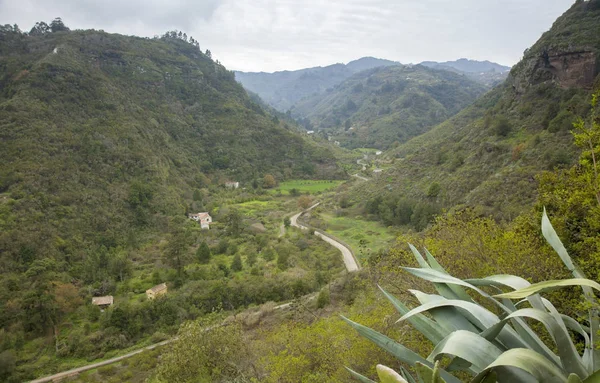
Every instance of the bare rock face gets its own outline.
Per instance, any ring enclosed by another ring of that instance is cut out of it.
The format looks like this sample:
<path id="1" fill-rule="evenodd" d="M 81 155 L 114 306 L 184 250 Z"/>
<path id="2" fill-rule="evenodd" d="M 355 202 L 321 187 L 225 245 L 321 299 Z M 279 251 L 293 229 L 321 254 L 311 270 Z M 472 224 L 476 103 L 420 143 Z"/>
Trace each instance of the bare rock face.
<path id="1" fill-rule="evenodd" d="M 552 74 L 553 80 L 557 82 L 560 87 L 565 88 L 582 88 L 591 89 L 595 78 L 598 73 L 598 60 L 595 52 L 588 50 L 579 50 L 581 51 L 563 52 L 544 52 L 541 59 L 543 66 L 542 70 L 547 70 Z"/>
<path id="2" fill-rule="evenodd" d="M 563 88 L 578 88 L 591 89 L 595 79 L 599 72 L 600 67 L 597 53 L 591 49 L 572 49 L 570 50 L 545 50 L 540 55 L 525 60 L 521 64 L 521 70 L 515 75 L 511 74 L 511 80 L 513 87 L 518 93 L 522 93 L 530 86 L 546 82 L 551 81 Z"/>

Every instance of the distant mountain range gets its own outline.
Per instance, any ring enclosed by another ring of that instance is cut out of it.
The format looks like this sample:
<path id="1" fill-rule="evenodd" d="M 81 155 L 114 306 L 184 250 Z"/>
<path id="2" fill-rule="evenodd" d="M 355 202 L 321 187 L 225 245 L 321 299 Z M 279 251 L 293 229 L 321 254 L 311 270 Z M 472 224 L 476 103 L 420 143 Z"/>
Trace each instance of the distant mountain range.
<path id="1" fill-rule="evenodd" d="M 437 69 L 454 70 L 467 73 L 497 72 L 501 73 L 510 71 L 511 67 L 505 66 L 488 61 L 478 61 L 462 58 L 458 60 L 445 62 L 425 61 L 419 64 L 430 68 Z"/>
<path id="2" fill-rule="evenodd" d="M 451 71 L 465 75 L 473 80 L 483 84 L 489 87 L 494 87 L 506 79 L 511 68 L 507 66 L 502 65 L 488 61 L 478 61 L 462 58 L 458 60 L 443 62 L 425 61 L 419 64 L 434 69 Z"/>
<path id="3" fill-rule="evenodd" d="M 268 104 L 282 112 L 288 111 L 301 100 L 308 97 L 313 97 L 331 89 L 357 73 L 379 67 L 385 67 L 397 65 L 402 65 L 398 62 L 370 57 L 364 57 L 346 64 L 335 64 L 324 67 L 318 67 L 289 71 L 281 71 L 272 73 L 258 72 L 235 72 L 236 80 L 242 84 L 245 89 L 258 95 Z M 430 61 L 424 62 L 420 64 L 437 70 L 446 70 L 464 75 L 489 87 L 493 87 L 504 80 L 511 68 L 487 61 L 477 61 L 465 59 L 460 59 L 455 61 L 441 63 Z"/>
<path id="4" fill-rule="evenodd" d="M 271 73 L 259 72 L 235 72 L 236 80 L 242 84 L 246 89 L 257 94 L 267 103 L 276 109 L 283 112 L 287 111 L 297 102 L 306 97 L 321 93 L 330 88 L 340 83 L 354 74 L 366 70 L 378 67 L 396 65 L 401 63 L 370 57 L 365 57 L 345 64 L 335 64 L 324 67 L 317 67 L 291 71 L 283 71 Z"/>
<path id="5" fill-rule="evenodd" d="M 329 91 L 303 99 L 291 109 L 291 115 L 305 124 L 308 119 L 307 128 L 318 130 L 327 130 L 329 135 L 346 147 L 370 147 L 385 149 L 428 131 L 433 126 L 445 120 L 469 105 L 487 91 L 487 87 L 463 75 L 444 70 L 436 70 L 420 65 L 409 66 L 397 65 L 393 66 L 375 68 L 357 73 Z"/>

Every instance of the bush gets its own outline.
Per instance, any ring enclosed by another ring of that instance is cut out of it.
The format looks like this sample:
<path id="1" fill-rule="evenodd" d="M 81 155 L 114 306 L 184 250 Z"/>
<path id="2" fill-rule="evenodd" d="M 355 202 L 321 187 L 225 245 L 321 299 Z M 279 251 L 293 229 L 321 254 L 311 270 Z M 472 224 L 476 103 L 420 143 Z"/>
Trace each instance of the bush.
<path id="1" fill-rule="evenodd" d="M 238 254 L 236 254 L 233 259 L 230 269 L 235 272 L 240 271 L 244 268 L 243 267 L 240 255 Z"/>
<path id="2" fill-rule="evenodd" d="M 575 116 L 571 112 L 566 110 L 562 110 L 555 118 L 551 120 L 548 126 L 548 131 L 554 133 L 571 130 L 575 121 Z"/>
<path id="3" fill-rule="evenodd" d="M 0 353 L 0 377 L 3 381 L 8 379 L 13 373 L 16 367 L 16 356 L 12 350 L 8 350 Z"/>
<path id="4" fill-rule="evenodd" d="M 441 190 L 440 184 L 436 182 L 435 182 L 431 184 L 427 192 L 427 197 L 434 198 L 436 198 L 439 194 Z"/>
<path id="5" fill-rule="evenodd" d="M 493 125 L 493 130 L 495 134 L 499 136 L 504 137 L 508 136 L 512 130 L 512 126 L 507 118 L 503 116 L 501 116 L 496 119 Z"/>
<path id="6" fill-rule="evenodd" d="M 317 298 L 317 308 L 323 308 L 329 304 L 330 302 L 330 298 L 329 289 L 325 288 L 320 291 L 320 292 Z"/>

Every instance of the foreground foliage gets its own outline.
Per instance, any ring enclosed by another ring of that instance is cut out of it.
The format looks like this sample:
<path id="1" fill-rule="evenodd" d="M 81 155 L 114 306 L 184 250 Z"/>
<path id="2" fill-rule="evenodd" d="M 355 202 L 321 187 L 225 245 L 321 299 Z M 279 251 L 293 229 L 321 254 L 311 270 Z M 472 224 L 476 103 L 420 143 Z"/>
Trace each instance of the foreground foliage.
<path id="1" fill-rule="evenodd" d="M 573 275 L 574 279 L 548 281 L 533 284 L 515 275 L 496 275 L 480 279 L 463 280 L 450 276 L 427 250 L 425 258 L 411 245 L 412 250 L 421 268 L 404 268 L 411 274 L 434 284 L 439 295 L 426 294 L 416 290 L 410 290 L 422 305 L 411 310 L 403 303 L 382 289 L 383 294 L 389 299 L 402 316 L 399 321 L 407 321 L 436 346 L 426 359 L 378 332 L 347 319 L 345 320 L 360 333 L 402 361 L 416 368 L 420 380 L 457 383 L 461 381 L 449 372 L 460 371 L 472 376 L 471 382 L 530 382 L 534 381 L 555 382 L 591 382 L 597 379 L 596 372 L 600 370 L 600 354 L 595 350 L 599 328 L 598 303 L 593 290 L 600 291 L 600 284 L 586 278 L 584 274 L 572 261 L 544 211 L 541 232 Z M 587 326 L 566 315 L 560 314 L 553 304 L 538 293 L 566 286 L 581 286 L 588 308 Z M 381 366 L 378 373 L 383 382 L 416 381 L 403 368 L 401 376 Z M 554 344 L 549 347 L 540 333 L 531 324 L 531 320 L 542 323 Z M 584 339 L 583 355 L 578 351 L 575 339 Z M 351 370 L 353 376 L 364 382 L 373 381 Z M 466 290 L 478 293 L 475 299 Z M 514 291 L 503 293 L 506 288 Z M 444 368 L 439 367 L 445 361 Z"/>

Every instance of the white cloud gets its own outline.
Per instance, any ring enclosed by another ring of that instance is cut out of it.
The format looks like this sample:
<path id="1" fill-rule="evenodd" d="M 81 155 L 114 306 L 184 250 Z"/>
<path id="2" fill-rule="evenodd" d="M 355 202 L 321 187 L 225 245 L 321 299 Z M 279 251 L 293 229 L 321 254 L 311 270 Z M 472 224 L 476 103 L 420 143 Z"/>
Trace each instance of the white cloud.
<path id="1" fill-rule="evenodd" d="M 203 49 L 209 48 L 215 57 L 232 69 L 273 71 L 344 62 L 364 56 L 375 56 L 407 63 L 428 60 L 446 61 L 464 57 L 483 60 L 487 59 L 505 64 L 514 64 L 525 49 L 550 27 L 552 22 L 572 4 L 574 0 L 532 0 L 525 2 L 521 0 L 457 0 L 450 2 L 443 0 L 310 0 L 303 1 L 287 0 L 104 0 L 0 0 L 0 23 L 17 23 L 26 30 L 39 20 L 49 21 L 59 15 L 71 28 L 92 28 L 121 33 L 152 36 L 170 29 L 184 30 L 199 41 Z"/>

